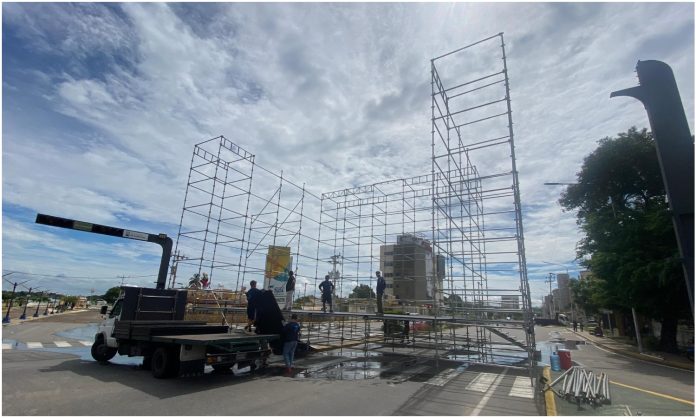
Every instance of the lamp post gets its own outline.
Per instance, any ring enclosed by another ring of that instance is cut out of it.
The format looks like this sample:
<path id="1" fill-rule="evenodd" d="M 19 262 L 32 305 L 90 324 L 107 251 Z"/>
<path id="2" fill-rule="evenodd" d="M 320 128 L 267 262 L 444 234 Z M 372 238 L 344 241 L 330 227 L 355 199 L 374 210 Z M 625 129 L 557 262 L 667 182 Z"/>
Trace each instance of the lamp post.
<path id="1" fill-rule="evenodd" d="M 27 281 L 20 283 L 15 282 L 13 283 L 6 279 L 5 280 L 13 284 L 13 288 L 11 297 L 10 298 L 10 302 L 9 302 L 5 317 L 3 318 L 2 323 L 10 323 L 10 316 L 9 318 L 11 308 L 12 308 L 15 292 L 17 286 L 27 282 L 29 281 Z M 3 277 L 7 276 L 8 275 L 13 274 L 11 271 L 10 273 L 4 274 Z"/>
<path id="2" fill-rule="evenodd" d="M 41 300 L 45 295 L 46 291 L 42 291 L 42 297 L 40 297 L 37 305 L 35 313 L 34 313 L 33 317 L 38 317 L 39 315 L 38 313 L 39 311 Z"/>
<path id="3" fill-rule="evenodd" d="M 28 290 L 28 294 L 24 305 L 24 309 L 22 315 L 18 318 L 21 320 L 25 320 L 26 318 L 26 312 L 28 305 L 29 299 L 31 295 L 32 291 L 32 287 L 31 286 Z M 36 290 L 38 289 L 33 289 Z"/>

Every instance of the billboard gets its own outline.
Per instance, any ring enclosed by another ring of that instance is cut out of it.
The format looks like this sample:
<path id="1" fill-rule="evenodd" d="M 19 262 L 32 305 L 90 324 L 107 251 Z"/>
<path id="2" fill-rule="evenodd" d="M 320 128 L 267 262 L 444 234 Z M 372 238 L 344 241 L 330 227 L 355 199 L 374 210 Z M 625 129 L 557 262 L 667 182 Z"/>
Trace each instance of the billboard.
<path id="1" fill-rule="evenodd" d="M 285 304 L 285 299 L 286 293 L 285 288 L 288 278 L 288 273 L 292 268 L 292 257 L 290 251 L 290 247 L 273 246 L 269 246 L 266 258 L 266 263 L 264 279 L 264 287 L 272 291 L 279 305 L 282 306 Z"/>

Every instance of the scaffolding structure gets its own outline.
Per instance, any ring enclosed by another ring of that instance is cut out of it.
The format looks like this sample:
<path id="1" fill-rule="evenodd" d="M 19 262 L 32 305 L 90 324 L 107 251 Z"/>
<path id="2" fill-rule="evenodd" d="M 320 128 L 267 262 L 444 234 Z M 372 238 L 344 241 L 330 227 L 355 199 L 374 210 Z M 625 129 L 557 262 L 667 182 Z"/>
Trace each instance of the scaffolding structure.
<path id="1" fill-rule="evenodd" d="M 501 33 L 431 60 L 431 167 L 413 167 L 424 174 L 324 193 L 319 196 L 279 174 L 275 174 L 255 163 L 255 156 L 221 136 L 195 145 L 177 240 L 171 283 L 201 272 L 239 292 L 252 280 L 264 283 L 271 246 L 289 247 L 298 282 L 295 297 L 317 294 L 317 286 L 327 272 L 335 286 L 334 308 L 341 313 L 333 316 L 317 312 L 316 299 L 304 301 L 301 315 L 313 344 L 338 347 L 384 343 L 410 328 L 411 349 L 424 347 L 438 355 L 472 362 L 535 365 L 535 346 L 530 294 L 527 277 L 505 47 Z M 386 279 L 385 318 L 375 317 L 375 271 L 381 271 Z M 241 318 L 240 308 L 216 302 L 197 306 L 198 312 L 217 312 Z M 358 298 L 356 290 L 366 291 Z"/>

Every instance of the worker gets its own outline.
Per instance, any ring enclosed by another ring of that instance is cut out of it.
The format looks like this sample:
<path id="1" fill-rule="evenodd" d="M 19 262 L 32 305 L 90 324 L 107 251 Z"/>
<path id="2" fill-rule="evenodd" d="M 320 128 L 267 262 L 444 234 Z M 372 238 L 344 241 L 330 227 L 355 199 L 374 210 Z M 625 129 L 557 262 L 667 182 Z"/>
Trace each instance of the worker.
<path id="1" fill-rule="evenodd" d="M 283 309 L 290 311 L 292 307 L 293 299 L 295 284 L 295 277 L 293 271 L 288 271 L 288 280 L 286 284 L 286 295 L 285 304 Z"/>
<path id="2" fill-rule="evenodd" d="M 257 283 L 254 279 L 250 283 L 250 289 L 246 292 L 247 302 L 247 313 L 248 323 L 244 330 L 251 332 L 251 326 L 253 325 L 256 318 L 256 303 L 255 299 L 261 292 L 261 290 L 257 289 Z"/>
<path id="3" fill-rule="evenodd" d="M 292 314 L 290 320 L 283 328 L 282 336 L 284 341 L 283 348 L 283 356 L 285 363 L 287 373 L 291 373 L 293 367 L 295 350 L 296 350 L 300 335 L 301 326 L 297 321 L 297 314 Z"/>
<path id="4" fill-rule="evenodd" d="M 377 314 L 382 315 L 383 313 L 383 301 L 382 301 L 385 289 L 386 289 L 386 284 L 385 280 L 382 276 L 380 271 L 376 271 L 377 283 L 376 289 L 377 307 Z"/>
<path id="5" fill-rule="evenodd" d="M 326 275 L 324 281 L 320 283 L 319 288 L 322 294 L 322 311 L 326 313 L 326 305 L 328 302 L 329 306 L 330 312 L 333 313 L 332 302 L 332 296 L 334 288 L 334 284 L 330 280 L 330 276 Z"/>

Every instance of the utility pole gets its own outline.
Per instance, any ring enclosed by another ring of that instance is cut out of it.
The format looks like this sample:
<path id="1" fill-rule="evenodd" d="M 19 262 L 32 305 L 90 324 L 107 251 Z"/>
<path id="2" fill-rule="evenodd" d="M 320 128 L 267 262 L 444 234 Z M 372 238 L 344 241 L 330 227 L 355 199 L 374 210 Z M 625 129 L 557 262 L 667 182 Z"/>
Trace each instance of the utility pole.
<path id="1" fill-rule="evenodd" d="M 555 273 L 548 273 L 548 278 L 544 281 L 549 284 L 549 300 L 548 298 L 549 306 L 549 316 L 552 320 L 554 316 L 554 310 L 555 312 L 554 306 L 552 290 L 553 277 L 555 276 Z"/>
<path id="2" fill-rule="evenodd" d="M 173 257 L 172 265 L 170 273 L 170 283 L 169 288 L 174 288 L 175 285 L 178 266 L 178 262 L 182 260 L 185 260 L 187 257 L 180 254 L 179 250 L 177 250 Z"/>
<path id="3" fill-rule="evenodd" d="M 24 283 L 28 282 L 29 281 L 27 281 L 20 283 L 14 282 L 13 284 L 13 288 L 12 293 L 6 314 L 2 321 L 2 323 L 10 323 L 10 316 L 9 318 L 11 308 L 12 308 L 15 292 L 17 286 Z M 4 277 L 13 273 L 8 273 L 4 275 L 2 276 Z M 6 279 L 4 279 L 10 283 L 13 283 Z"/>

